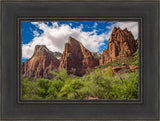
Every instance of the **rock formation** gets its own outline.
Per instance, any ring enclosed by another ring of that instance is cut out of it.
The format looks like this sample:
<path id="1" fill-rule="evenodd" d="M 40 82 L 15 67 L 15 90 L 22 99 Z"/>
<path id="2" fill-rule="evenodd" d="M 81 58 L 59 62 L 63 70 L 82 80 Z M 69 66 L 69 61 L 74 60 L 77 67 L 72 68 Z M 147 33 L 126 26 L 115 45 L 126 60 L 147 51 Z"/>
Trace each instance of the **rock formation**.
<path id="1" fill-rule="evenodd" d="M 138 40 L 135 40 L 130 30 L 129 32 L 126 27 L 123 31 L 122 29 L 118 27 L 117 29 L 115 26 L 110 36 L 110 38 L 108 44 L 107 49 L 104 49 L 101 56 L 100 61 L 99 60 L 100 65 L 106 64 L 115 60 L 118 58 L 122 57 L 123 56 L 132 56 L 135 51 L 137 50 L 138 46 Z"/>
<path id="2" fill-rule="evenodd" d="M 59 52 L 53 52 L 54 57 L 55 57 L 59 60 L 61 60 L 61 55 L 63 55 Z"/>
<path id="3" fill-rule="evenodd" d="M 101 54 L 100 54 L 99 50 L 98 52 L 92 52 L 93 57 L 96 59 L 100 59 Z"/>
<path id="4" fill-rule="evenodd" d="M 52 78 L 52 74 L 50 74 L 50 71 L 53 70 L 58 70 L 58 69 L 60 62 L 56 57 L 55 58 L 53 52 L 52 52 L 44 45 L 36 45 L 35 47 L 33 56 L 29 59 L 22 63 L 22 76 L 25 77 L 25 76 L 28 77 L 43 78 L 41 77 L 46 78 Z"/>
<path id="5" fill-rule="evenodd" d="M 113 72 L 113 74 L 119 73 L 120 74 L 127 73 L 134 72 L 138 70 L 138 66 L 132 65 L 128 65 L 124 63 L 123 62 L 121 67 L 119 66 L 111 67 L 111 68 Z"/>
<path id="6" fill-rule="evenodd" d="M 92 55 L 92 53 L 87 49 L 79 42 L 73 38 L 71 37 L 69 37 L 68 41 L 69 42 L 65 44 L 65 48 L 63 53 L 61 57 L 61 60 L 59 69 L 65 68 L 66 69 L 68 74 L 72 74 L 76 75 L 81 76 L 87 72 L 89 70 L 98 65 L 99 65 L 99 60 L 94 58 Z"/>
<path id="7" fill-rule="evenodd" d="M 118 58 L 123 57 L 132 56 L 135 51 L 136 53 L 136 51 L 138 47 L 138 40 L 139 39 L 135 40 L 131 32 L 126 29 L 126 27 L 123 31 L 122 29 L 118 27 L 118 28 L 114 27 L 114 28 L 110 36 L 110 37 L 107 48 L 103 50 L 102 55 L 98 52 L 91 52 L 82 45 L 82 43 L 78 42 L 78 41 L 71 37 L 68 38 L 68 43 L 65 44 L 65 48 L 63 54 L 59 52 L 52 52 L 44 45 L 36 45 L 35 48 L 33 56 L 29 59 L 22 63 L 22 76 L 25 77 L 25 76 L 29 78 L 31 77 L 38 78 L 49 78 L 49 79 L 53 78 L 53 74 L 50 74 L 51 70 L 59 71 L 64 68 L 66 69 L 68 74 L 72 74 L 80 76 L 84 75 L 88 71 L 96 66 L 106 64 L 115 60 Z M 126 67 L 115 67 L 111 69 L 115 72 L 114 73 L 121 71 L 129 71 L 131 72 L 137 70 L 137 67 L 130 65 Z"/>

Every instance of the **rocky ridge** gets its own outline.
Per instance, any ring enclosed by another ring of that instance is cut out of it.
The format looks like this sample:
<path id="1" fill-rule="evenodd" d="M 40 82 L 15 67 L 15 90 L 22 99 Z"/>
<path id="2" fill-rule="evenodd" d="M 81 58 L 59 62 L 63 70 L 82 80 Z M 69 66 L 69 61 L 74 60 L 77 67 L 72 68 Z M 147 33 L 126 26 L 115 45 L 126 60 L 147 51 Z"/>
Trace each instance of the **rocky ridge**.
<path id="1" fill-rule="evenodd" d="M 61 70 L 61 69 L 65 68 L 67 70 L 68 74 L 74 74 L 80 76 L 84 75 L 85 73 L 94 67 L 99 65 L 99 60 L 94 58 L 92 55 L 92 53 L 87 49 L 78 41 L 71 37 L 69 37 L 68 41 L 69 42 L 65 44 L 65 48 L 63 53 L 61 57 L 61 61 L 59 69 Z"/>
<path id="2" fill-rule="evenodd" d="M 102 55 L 98 52 L 91 52 L 82 45 L 82 43 L 71 37 L 68 38 L 68 42 L 65 44 L 65 48 L 63 53 L 57 52 L 52 52 L 44 45 L 36 45 L 35 47 L 33 56 L 29 59 L 22 63 L 22 76 L 24 77 L 45 78 L 53 78 L 53 75 L 50 73 L 52 70 L 59 71 L 64 68 L 66 69 L 68 74 L 71 74 L 81 76 L 83 75 L 90 70 L 99 65 L 104 65 L 117 59 L 117 58 L 124 57 L 132 56 L 134 52 L 138 49 L 138 40 L 139 39 L 135 40 L 131 32 L 126 29 L 122 30 L 122 29 L 118 27 L 118 28 L 114 27 L 114 28 L 110 36 L 110 37 L 107 48 L 103 50 Z M 122 65 L 125 67 L 112 67 L 113 73 L 119 73 L 123 71 L 130 72 L 134 71 L 138 69 L 139 68 L 131 65 L 127 66 Z"/>
<path id="3" fill-rule="evenodd" d="M 54 55 L 53 52 L 52 52 L 44 45 L 36 45 L 35 47 L 33 56 L 29 59 L 22 63 L 22 76 L 25 77 L 25 76 L 28 77 L 43 78 L 41 77 L 46 78 L 52 78 L 53 75 L 51 74 L 50 73 L 51 70 L 53 70 L 57 71 L 59 66 L 60 62 Z"/>
<path id="4" fill-rule="evenodd" d="M 138 40 L 135 40 L 130 30 L 129 32 L 126 27 L 123 31 L 120 27 L 116 28 L 115 26 L 110 36 L 109 43 L 108 41 L 107 49 L 104 49 L 100 58 L 100 62 L 99 60 L 100 65 L 103 65 L 113 61 L 117 59 L 118 58 L 125 56 L 125 57 L 130 56 L 132 56 L 135 51 L 136 53 L 136 51 L 138 47 Z"/>
<path id="5" fill-rule="evenodd" d="M 53 52 L 54 57 L 55 57 L 59 60 L 61 60 L 61 57 L 62 53 L 58 52 Z"/>

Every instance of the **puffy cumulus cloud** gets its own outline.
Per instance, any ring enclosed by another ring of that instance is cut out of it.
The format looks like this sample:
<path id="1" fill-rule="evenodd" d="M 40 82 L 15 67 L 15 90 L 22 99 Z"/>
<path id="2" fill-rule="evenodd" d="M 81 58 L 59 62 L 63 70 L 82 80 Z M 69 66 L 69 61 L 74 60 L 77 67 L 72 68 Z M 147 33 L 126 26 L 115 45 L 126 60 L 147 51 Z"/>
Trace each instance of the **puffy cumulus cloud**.
<path id="1" fill-rule="evenodd" d="M 71 28 L 68 24 L 64 24 L 60 25 L 56 22 L 52 22 L 52 26 L 48 26 L 48 23 L 44 22 L 32 22 L 33 26 L 34 24 L 36 28 L 43 31 L 43 32 L 40 36 L 38 31 L 32 31 L 34 35 L 34 36 L 33 40 L 27 44 L 23 44 L 22 47 L 22 58 L 30 58 L 33 54 L 35 45 L 46 45 L 48 49 L 49 49 L 54 52 L 55 51 L 63 52 L 65 43 L 68 41 L 68 37 L 71 36 L 82 43 L 85 47 L 91 51 L 98 51 L 100 46 L 104 44 L 104 40 L 106 40 L 107 34 L 105 33 L 103 33 L 99 35 L 97 35 L 96 30 L 94 30 L 90 32 L 86 32 L 82 31 L 83 27 L 82 23 L 80 26 L 73 28 Z M 97 23 L 95 23 L 95 28 L 97 25 Z"/>
<path id="2" fill-rule="evenodd" d="M 51 24 L 49 27 L 49 22 L 30 22 L 37 28 L 33 31 L 32 29 L 32 34 L 34 37 L 31 42 L 22 45 L 22 58 L 28 59 L 29 58 L 33 55 L 35 45 L 46 45 L 48 49 L 49 49 L 54 52 L 55 51 L 63 52 L 65 43 L 68 41 L 68 37 L 71 36 L 82 43 L 86 48 L 93 52 L 98 51 L 99 51 L 100 47 L 106 43 L 103 41 L 109 40 L 111 34 L 114 27 L 114 26 L 119 27 L 122 29 L 126 28 L 133 33 L 133 34 L 136 40 L 138 36 L 138 22 L 109 22 L 107 26 L 105 27 L 104 25 L 104 30 L 106 29 L 106 31 L 100 34 L 95 33 L 98 31 L 96 28 L 98 24 L 97 22 L 94 22 L 94 25 L 91 27 L 93 31 L 89 32 L 82 31 L 84 27 L 83 24 L 81 24 L 77 27 L 71 27 L 72 25 L 72 23 L 64 24 L 59 25 L 57 22 L 51 22 Z M 37 30 L 42 30 L 43 32 L 41 33 Z"/>
<path id="3" fill-rule="evenodd" d="M 110 35 L 114 27 L 120 27 L 121 29 L 125 29 L 126 28 L 130 31 L 131 31 L 134 36 L 135 39 L 139 38 L 138 37 L 138 22 L 114 22 L 116 23 L 112 23 L 111 25 L 105 27 L 108 29 L 109 29 L 109 31 L 107 35 L 107 39 L 111 38 L 110 37 Z"/>

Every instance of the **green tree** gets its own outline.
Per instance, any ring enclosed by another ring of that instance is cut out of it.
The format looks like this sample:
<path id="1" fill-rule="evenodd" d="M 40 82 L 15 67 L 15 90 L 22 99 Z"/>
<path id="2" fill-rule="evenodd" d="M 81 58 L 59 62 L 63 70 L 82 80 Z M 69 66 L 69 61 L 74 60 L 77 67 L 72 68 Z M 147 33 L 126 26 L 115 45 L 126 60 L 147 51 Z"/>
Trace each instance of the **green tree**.
<path id="1" fill-rule="evenodd" d="M 40 78 L 41 79 L 37 79 L 36 84 L 39 90 L 39 96 L 43 98 L 44 100 L 46 96 L 48 96 L 49 92 L 48 94 L 48 90 L 52 82 L 51 80 Z"/>
<path id="2" fill-rule="evenodd" d="M 128 75 L 127 78 L 123 79 L 123 80 L 122 82 L 120 78 L 115 80 L 113 83 L 112 88 L 111 95 L 112 99 L 137 99 L 138 97 L 138 73 L 137 71 L 135 72 L 126 74 Z"/>
<path id="3" fill-rule="evenodd" d="M 48 90 L 48 96 L 45 98 L 50 99 L 55 99 L 59 98 L 58 95 L 58 94 L 63 86 L 64 86 L 64 82 L 63 82 L 60 80 L 55 80 L 55 82 L 54 80 Z"/>
<path id="4" fill-rule="evenodd" d="M 62 88 L 59 94 L 59 98 L 60 97 L 64 99 L 79 99 L 83 97 L 79 94 L 79 90 L 84 86 L 80 79 L 78 78 L 72 78 L 74 79 L 71 78 L 69 79 L 65 82 L 65 84 Z"/>
<path id="5" fill-rule="evenodd" d="M 68 73 L 67 75 L 67 70 L 66 69 L 62 69 L 59 73 L 54 71 L 50 72 L 55 76 L 57 76 L 53 79 L 56 80 L 60 80 L 64 82 L 65 82 L 65 79 L 66 81 L 69 77 Z"/>
<path id="6" fill-rule="evenodd" d="M 25 99 L 84 99 L 89 96 L 98 97 L 101 99 L 137 99 L 138 97 L 138 71 L 130 73 L 120 74 L 122 75 L 114 74 L 113 73 L 110 67 L 105 67 L 107 68 L 97 68 L 95 69 L 91 72 L 87 74 L 82 77 L 71 76 L 66 73 L 68 72 L 64 69 L 60 71 L 62 72 L 52 72 L 55 77 L 51 80 L 45 79 L 40 79 L 29 81 L 31 79 L 25 78 L 23 78 L 22 83 L 22 98 Z"/>
<path id="7" fill-rule="evenodd" d="M 27 80 L 29 79 L 27 78 L 23 78 L 22 83 L 22 99 L 41 99 L 43 98 L 38 95 L 39 91 L 39 90 L 35 82 Z"/>
<path id="8" fill-rule="evenodd" d="M 97 69 L 89 75 L 89 79 L 88 76 L 87 76 L 86 80 L 83 81 L 84 85 L 84 87 L 80 89 L 80 92 L 83 97 L 91 96 L 96 97 L 100 97 L 98 98 L 104 99 L 109 98 L 109 95 L 111 88 L 112 75 L 113 75 L 111 70 L 110 68 L 106 68 L 103 72 L 101 69 Z"/>
<path id="9" fill-rule="evenodd" d="M 137 51 L 133 54 L 134 56 L 134 62 L 132 62 L 132 65 L 134 65 L 138 66 L 138 48 Z"/>

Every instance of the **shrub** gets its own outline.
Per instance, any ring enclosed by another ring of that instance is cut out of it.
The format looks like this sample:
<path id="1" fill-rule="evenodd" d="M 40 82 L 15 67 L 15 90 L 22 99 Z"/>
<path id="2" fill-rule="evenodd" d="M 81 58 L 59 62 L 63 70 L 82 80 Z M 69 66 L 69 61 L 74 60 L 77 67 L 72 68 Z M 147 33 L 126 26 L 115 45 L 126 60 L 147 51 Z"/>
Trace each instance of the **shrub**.
<path id="1" fill-rule="evenodd" d="M 64 82 L 65 80 L 69 78 L 69 74 L 68 76 L 67 71 L 66 69 L 63 69 L 58 73 L 54 71 L 52 71 L 52 74 L 56 76 L 54 79 L 55 80 L 60 80 Z"/>
<path id="2" fill-rule="evenodd" d="M 131 64 L 134 65 L 138 66 L 138 48 L 137 51 L 133 54 L 134 56 L 134 62 Z"/>
<path id="3" fill-rule="evenodd" d="M 28 81 L 27 77 L 26 79 L 25 77 L 22 82 L 22 99 L 42 99 L 42 97 L 38 96 L 39 90 L 35 82 Z"/>
<path id="4" fill-rule="evenodd" d="M 51 80 L 45 79 L 38 79 L 35 81 L 31 81 L 30 82 L 28 78 L 23 78 L 22 85 L 22 98 L 25 99 L 84 99 L 89 96 L 98 97 L 101 99 L 137 99 L 138 97 L 138 71 L 131 73 L 127 73 L 121 75 L 121 76 L 114 74 L 114 76 L 110 67 L 107 68 L 98 68 L 94 70 L 92 70 L 92 73 L 84 75 L 83 77 L 79 77 L 73 76 L 68 75 L 66 70 L 64 69 L 60 71 L 62 72 L 56 73 L 58 72 L 54 72 L 52 73 L 56 76 Z"/>
<path id="5" fill-rule="evenodd" d="M 114 81 L 113 86 L 112 84 L 112 88 L 111 95 L 112 99 L 137 99 L 138 97 L 138 72 L 133 72 L 135 73 L 129 73 L 127 77 L 129 77 L 122 80 L 121 79 Z"/>
<path id="6" fill-rule="evenodd" d="M 70 79 L 66 81 L 60 92 L 58 97 L 61 97 L 63 99 L 78 99 L 83 97 L 79 94 L 79 90 L 84 86 L 80 79 L 79 78 L 75 78 L 71 79 L 70 77 Z"/>
<path id="7" fill-rule="evenodd" d="M 48 90 L 48 96 L 45 98 L 50 99 L 57 99 L 58 97 L 57 96 L 61 89 L 64 85 L 64 84 L 65 83 L 60 80 L 57 80 L 53 81 Z"/>
<path id="8" fill-rule="evenodd" d="M 42 79 L 37 79 L 37 80 L 36 84 L 39 90 L 38 96 L 39 95 L 41 97 L 45 99 L 45 97 L 49 94 L 48 91 L 49 88 L 52 82 L 51 81 L 51 80 L 40 78 Z"/>

